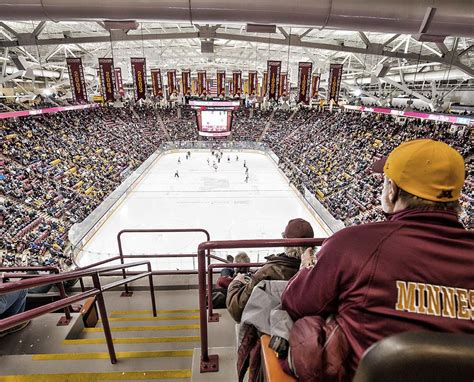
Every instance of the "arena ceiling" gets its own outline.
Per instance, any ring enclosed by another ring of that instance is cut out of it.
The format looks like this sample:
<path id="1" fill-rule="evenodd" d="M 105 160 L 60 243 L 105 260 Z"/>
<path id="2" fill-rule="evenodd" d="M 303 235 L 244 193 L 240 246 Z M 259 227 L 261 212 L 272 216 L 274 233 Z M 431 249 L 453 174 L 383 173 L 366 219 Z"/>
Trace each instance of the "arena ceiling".
<path id="1" fill-rule="evenodd" d="M 296 85 L 298 62 L 311 61 L 322 74 L 324 79 L 330 63 L 344 63 L 343 84 L 349 92 L 357 89 L 368 95 L 381 94 L 382 85 L 395 89 L 401 93 L 410 94 L 430 103 L 436 94 L 446 96 L 460 89 L 472 89 L 474 82 L 474 53 L 472 37 L 446 37 L 438 41 L 424 41 L 418 35 L 353 31 L 278 25 L 273 33 L 247 32 L 247 24 L 199 24 L 144 21 L 118 24 L 90 21 L 2 21 L 0 25 L 0 85 L 14 81 L 17 86 L 33 82 L 38 87 L 50 86 L 69 87 L 65 62 L 66 57 L 81 57 L 86 68 L 86 75 L 90 88 L 97 86 L 96 72 L 98 57 L 114 57 L 115 66 L 121 66 L 126 81 L 129 76 L 130 57 L 147 57 L 147 68 L 207 70 L 213 73 L 218 69 L 247 71 L 256 69 L 261 74 L 266 68 L 266 61 L 272 59 L 282 60 L 282 70 L 289 72 L 291 82 Z M 383 69 L 388 70 L 385 74 L 377 76 L 373 74 Z M 206 48 L 211 48 L 212 52 L 205 53 Z"/>

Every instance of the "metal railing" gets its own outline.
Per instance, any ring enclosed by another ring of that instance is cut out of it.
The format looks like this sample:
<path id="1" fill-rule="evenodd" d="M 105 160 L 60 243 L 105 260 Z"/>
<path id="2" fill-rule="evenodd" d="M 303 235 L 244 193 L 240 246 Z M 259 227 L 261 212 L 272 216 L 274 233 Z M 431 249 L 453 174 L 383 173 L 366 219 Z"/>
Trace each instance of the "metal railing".
<path id="1" fill-rule="evenodd" d="M 200 228 L 177 228 L 173 229 L 126 229 L 122 230 L 117 234 L 117 238 L 119 253 L 119 257 L 122 265 L 124 263 L 124 259 L 122 241 L 122 235 L 128 233 L 194 233 L 203 233 L 206 237 L 207 241 L 210 241 L 210 235 L 208 231 L 204 229 Z M 138 257 L 156 258 L 177 257 L 193 257 L 198 256 L 195 254 L 169 254 L 165 255 L 131 255 Z M 124 283 L 125 290 L 122 294 L 122 296 L 131 296 L 133 292 L 129 291 L 128 284 Z M 209 251 L 207 251 L 207 263 L 209 266 L 210 262 Z M 126 270 L 123 268 L 122 273 L 124 280 L 126 277 Z"/>
<path id="2" fill-rule="evenodd" d="M 23 279 L 34 278 L 44 276 L 40 274 L 33 274 L 21 273 L 24 272 L 40 272 L 40 271 L 53 273 L 54 274 L 59 274 L 60 272 L 59 268 L 52 266 L 19 266 L 15 267 L 0 267 L 0 272 L 3 273 L 3 279 L 17 279 L 15 278 Z M 65 306 L 64 309 L 64 316 L 60 318 L 57 324 L 59 326 L 64 326 L 68 325 L 71 320 L 71 310 L 73 310 L 71 306 Z M 55 284 L 58 290 L 61 299 L 67 298 L 67 295 L 63 284 L 64 283 L 60 282 Z"/>
<path id="3" fill-rule="evenodd" d="M 52 275 L 45 275 L 38 277 L 17 281 L 0 284 L 0 295 L 20 290 L 51 284 L 63 285 L 63 282 L 84 277 L 92 277 L 94 287 L 88 291 L 84 291 L 76 295 L 67 297 L 64 291 L 64 297 L 59 300 L 0 320 L 0 331 L 2 331 L 43 315 L 60 309 L 69 307 L 73 303 L 78 302 L 91 297 L 95 297 L 97 301 L 104 331 L 105 338 L 110 358 L 112 364 L 116 364 L 117 360 L 106 309 L 103 294 L 103 292 L 124 284 L 148 276 L 149 282 L 153 316 L 157 316 L 151 265 L 149 261 L 142 261 L 126 264 L 115 265 L 97 269 L 85 269 Z M 148 271 L 120 280 L 105 285 L 101 285 L 99 276 L 119 269 L 141 266 L 146 264 Z"/>
<path id="4" fill-rule="evenodd" d="M 198 257 L 198 273 L 200 321 L 201 350 L 200 373 L 209 372 L 217 372 L 219 369 L 219 362 L 218 355 L 209 355 L 208 342 L 208 326 L 206 308 L 206 269 L 205 256 L 206 252 L 215 249 L 248 248 L 277 247 L 310 247 L 322 245 L 324 239 L 320 238 L 312 239 L 282 239 L 242 240 L 220 241 L 210 241 L 199 244 L 197 253 Z"/>

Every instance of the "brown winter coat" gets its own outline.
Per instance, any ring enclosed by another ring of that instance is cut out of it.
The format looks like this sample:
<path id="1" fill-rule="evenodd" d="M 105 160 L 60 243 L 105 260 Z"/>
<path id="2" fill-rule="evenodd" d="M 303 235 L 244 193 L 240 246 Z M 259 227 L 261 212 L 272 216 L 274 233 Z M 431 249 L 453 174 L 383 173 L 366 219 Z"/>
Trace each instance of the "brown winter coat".
<path id="1" fill-rule="evenodd" d="M 226 301 L 227 309 L 236 322 L 240 322 L 242 313 L 254 287 L 262 280 L 288 280 L 298 272 L 300 265 L 300 259 L 286 256 L 285 254 L 266 256 L 267 263 L 251 276 L 249 283 L 243 283 L 236 280 L 232 281 L 228 288 Z"/>

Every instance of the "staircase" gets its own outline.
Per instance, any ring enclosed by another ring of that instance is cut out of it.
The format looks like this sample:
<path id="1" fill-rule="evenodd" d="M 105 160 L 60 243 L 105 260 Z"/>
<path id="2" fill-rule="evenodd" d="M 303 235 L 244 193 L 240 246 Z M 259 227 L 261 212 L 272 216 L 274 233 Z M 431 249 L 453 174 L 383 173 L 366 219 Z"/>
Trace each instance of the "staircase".
<path id="1" fill-rule="evenodd" d="M 105 297 L 112 334 L 118 361 L 115 365 L 111 364 L 106 346 L 101 320 L 95 327 L 85 328 L 81 314 L 74 314 L 74 319 L 67 327 L 57 327 L 56 323 L 61 314 L 52 313 L 33 320 L 29 327 L 20 332 L 7 336 L 1 340 L 0 355 L 0 381 L 30 382 L 45 382 L 66 381 L 70 382 L 95 381 L 142 380 L 191 381 L 193 349 L 199 347 L 199 313 L 196 300 L 197 294 L 196 290 L 173 290 L 171 291 L 155 291 L 158 307 L 157 317 L 153 317 L 150 308 L 149 292 L 135 291 L 132 297 L 120 297 L 120 292 L 108 292 Z"/>
<path id="2" fill-rule="evenodd" d="M 260 136 L 257 141 L 260 142 L 263 140 L 267 132 L 270 128 L 272 124 L 276 109 L 273 109 L 273 110 L 267 122 L 266 123 L 264 128 Z"/>

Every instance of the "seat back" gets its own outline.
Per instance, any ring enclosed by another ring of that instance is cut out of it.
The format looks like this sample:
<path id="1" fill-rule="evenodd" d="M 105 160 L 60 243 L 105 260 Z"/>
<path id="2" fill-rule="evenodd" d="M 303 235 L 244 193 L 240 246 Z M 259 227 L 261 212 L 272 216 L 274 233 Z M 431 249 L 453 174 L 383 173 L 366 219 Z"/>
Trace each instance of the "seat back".
<path id="1" fill-rule="evenodd" d="M 440 381 L 472 381 L 474 377 L 474 335 L 425 332 L 420 333 L 403 333 L 389 337 L 378 342 L 368 349 L 362 358 L 357 370 L 354 382 L 397 382 Z"/>

